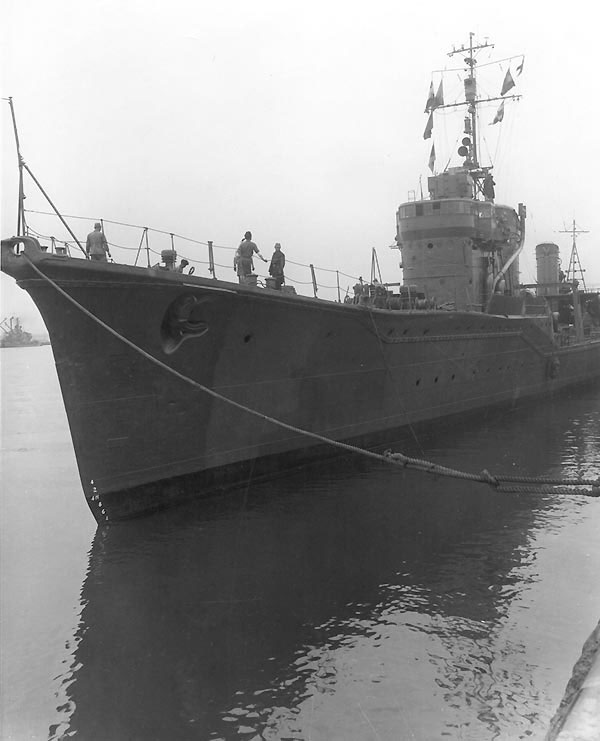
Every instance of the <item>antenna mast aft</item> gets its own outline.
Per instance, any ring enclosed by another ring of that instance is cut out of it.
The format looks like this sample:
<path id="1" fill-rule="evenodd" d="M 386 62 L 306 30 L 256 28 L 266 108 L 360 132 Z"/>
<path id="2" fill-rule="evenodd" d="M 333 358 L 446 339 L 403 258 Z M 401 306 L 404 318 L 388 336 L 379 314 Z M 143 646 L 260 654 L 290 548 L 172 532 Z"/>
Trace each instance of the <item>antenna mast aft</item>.
<path id="1" fill-rule="evenodd" d="M 579 234 L 586 233 L 590 231 L 577 228 L 575 220 L 573 218 L 571 229 L 560 230 L 560 233 L 567 233 L 572 235 L 572 248 L 568 267 L 566 275 L 566 282 L 576 280 L 579 274 L 584 292 L 587 290 L 585 285 L 584 274 L 585 270 L 581 266 L 581 265 L 576 244 L 576 239 Z"/>

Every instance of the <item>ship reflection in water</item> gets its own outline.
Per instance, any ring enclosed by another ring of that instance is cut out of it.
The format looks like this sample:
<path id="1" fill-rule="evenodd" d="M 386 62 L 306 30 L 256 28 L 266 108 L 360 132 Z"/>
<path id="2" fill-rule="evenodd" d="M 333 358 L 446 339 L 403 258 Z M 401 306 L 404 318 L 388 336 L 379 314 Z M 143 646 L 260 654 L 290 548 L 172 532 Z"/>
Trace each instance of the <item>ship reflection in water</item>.
<path id="1" fill-rule="evenodd" d="M 307 469 L 273 482 L 252 485 L 232 495 L 96 531 L 81 595 L 81 614 L 67 674 L 59 678 L 62 720 L 50 729 L 50 738 L 121 739 L 330 739 L 541 738 L 557 705 L 582 642 L 595 622 L 577 612 L 575 585 L 570 588 L 566 563 L 585 539 L 590 507 L 598 525 L 598 500 L 571 497 L 497 495 L 480 486 L 457 480 L 430 480 L 410 472 L 341 459 L 333 464 Z M 536 404 L 516 411 L 488 412 L 488 418 L 419 441 L 438 462 L 473 470 L 526 471 L 533 475 L 600 474 L 600 396 L 597 388 L 579 392 L 575 403 L 566 396 L 545 407 Z M 559 581 L 563 604 L 555 604 L 551 574 Z M 405 451 L 419 454 L 417 445 L 402 440 Z M 573 645 L 563 644 L 574 632 Z"/>

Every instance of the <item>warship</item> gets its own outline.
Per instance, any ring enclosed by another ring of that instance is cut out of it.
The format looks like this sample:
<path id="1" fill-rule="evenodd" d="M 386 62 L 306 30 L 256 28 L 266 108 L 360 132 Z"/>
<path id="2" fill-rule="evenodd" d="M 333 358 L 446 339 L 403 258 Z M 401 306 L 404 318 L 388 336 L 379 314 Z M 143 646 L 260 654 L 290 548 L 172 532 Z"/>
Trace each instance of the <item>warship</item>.
<path id="1" fill-rule="evenodd" d="M 0 323 L 0 329 L 3 333 L 0 336 L 0 348 L 19 347 L 30 347 L 43 345 L 48 343 L 33 338 L 32 334 L 24 330 L 23 326 L 19 317 L 13 316 L 5 317 Z"/>
<path id="2" fill-rule="evenodd" d="M 525 242 L 526 207 L 496 203 L 492 166 L 480 164 L 478 141 L 482 104 L 500 103 L 493 120 L 500 124 L 524 63 L 522 58 L 510 59 L 500 94 L 495 98 L 480 98 L 477 85 L 477 55 L 490 44 L 476 44 L 472 34 L 468 44 L 450 52 L 464 58 L 461 100 L 445 104 L 442 78 L 436 92 L 432 81 L 426 107 L 425 139 L 432 138 L 435 117 L 444 109 L 465 107 L 458 165 L 436 172 L 434 145 L 429 160 L 428 195 L 402 202 L 396 213 L 396 238 L 403 274 L 399 282 L 357 281 L 353 296 L 331 301 L 295 293 L 292 286 L 251 275 L 235 281 L 217 279 L 211 245 L 208 277 L 177 270 L 175 250 L 165 250 L 161 265 L 138 266 L 70 254 L 69 249 L 44 246 L 25 223 L 23 204 L 23 171 L 35 178 L 19 153 L 19 219 L 17 235 L 2 240 L 2 269 L 32 296 L 47 325 L 85 498 L 99 524 L 127 518 L 261 477 L 273 476 L 293 466 L 336 451 L 332 444 L 343 442 L 362 447 L 380 446 L 401 430 L 528 398 L 541 397 L 600 376 L 600 299 L 571 274 L 562 274 L 558 247 L 552 243 L 537 245 L 537 282 L 519 285 L 519 257 Z M 55 209 L 78 246 L 80 241 Z"/>

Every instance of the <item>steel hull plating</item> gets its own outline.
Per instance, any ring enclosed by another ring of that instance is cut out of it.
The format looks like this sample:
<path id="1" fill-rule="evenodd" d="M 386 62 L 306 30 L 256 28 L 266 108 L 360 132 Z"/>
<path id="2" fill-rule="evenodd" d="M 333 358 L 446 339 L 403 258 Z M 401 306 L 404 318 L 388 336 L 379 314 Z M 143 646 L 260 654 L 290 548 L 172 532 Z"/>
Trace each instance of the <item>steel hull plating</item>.
<path id="1" fill-rule="evenodd" d="M 186 382 L 182 376 L 254 411 L 331 439 L 367 443 L 382 442 L 387 434 L 402 427 L 555 390 L 600 375 L 600 340 L 557 350 L 550 336 L 532 319 L 493 316 L 474 312 L 394 311 L 333 303 L 217 281 L 138 268 L 34 255 L 8 257 L 2 266 L 34 297 L 49 331 L 84 492 L 98 521 L 118 519 L 160 507 L 174 500 L 277 471 L 324 451 L 313 439 L 278 426 L 231 405 Z M 148 355 L 125 343 L 62 295 L 32 268 L 29 259 L 80 305 Z"/>

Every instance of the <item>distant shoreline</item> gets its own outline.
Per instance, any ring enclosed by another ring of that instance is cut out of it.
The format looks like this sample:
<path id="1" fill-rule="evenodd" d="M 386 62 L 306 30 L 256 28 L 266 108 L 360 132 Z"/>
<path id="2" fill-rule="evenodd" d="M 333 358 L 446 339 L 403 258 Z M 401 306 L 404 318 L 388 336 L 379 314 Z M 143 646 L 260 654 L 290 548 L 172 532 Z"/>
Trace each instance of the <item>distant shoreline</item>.
<path id="1" fill-rule="evenodd" d="M 48 337 L 44 337 L 40 338 L 33 338 L 33 341 L 31 343 L 17 344 L 0 344 L 0 349 L 28 348 L 34 347 L 47 346 L 51 344 Z"/>

